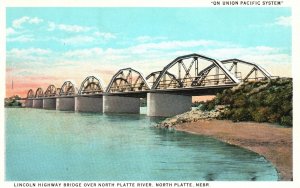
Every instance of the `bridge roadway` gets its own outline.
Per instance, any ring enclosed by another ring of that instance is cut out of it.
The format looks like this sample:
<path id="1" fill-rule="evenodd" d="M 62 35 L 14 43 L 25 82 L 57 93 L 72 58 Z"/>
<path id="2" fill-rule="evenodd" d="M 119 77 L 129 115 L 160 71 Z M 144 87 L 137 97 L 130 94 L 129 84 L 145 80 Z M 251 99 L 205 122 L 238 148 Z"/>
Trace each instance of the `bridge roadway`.
<path id="1" fill-rule="evenodd" d="M 229 84 L 231 85 L 217 86 L 185 88 L 179 88 L 155 90 L 150 90 L 130 92 L 120 92 L 92 94 L 81 95 L 59 96 L 32 98 L 26 98 L 26 106 L 28 107 L 58 110 L 65 111 L 112 113 L 140 113 L 140 98 L 147 98 L 147 116 L 172 116 L 189 110 L 192 102 L 192 96 L 205 95 L 213 95 L 226 89 L 236 86 L 238 84 Z"/>
<path id="2" fill-rule="evenodd" d="M 57 88 L 53 85 L 49 85 L 44 93 L 43 88 L 38 88 L 35 93 L 32 89 L 29 90 L 25 99 L 25 106 L 31 108 L 54 109 L 64 111 L 89 112 L 112 113 L 140 113 L 140 98 L 147 98 L 147 116 L 173 116 L 187 111 L 191 108 L 192 100 L 192 96 L 214 95 L 228 88 L 232 88 L 242 82 L 272 79 L 272 75 L 260 66 L 252 63 L 237 59 L 230 59 L 221 61 L 198 54 L 191 54 L 178 57 L 166 66 L 160 71 L 156 71 L 151 73 L 145 78 L 142 73 L 131 68 L 120 69 L 112 78 L 109 84 L 105 87 L 101 80 L 93 76 L 87 77 L 81 84 L 79 89 L 76 88 L 74 82 L 69 81 L 65 81 L 61 87 Z"/>

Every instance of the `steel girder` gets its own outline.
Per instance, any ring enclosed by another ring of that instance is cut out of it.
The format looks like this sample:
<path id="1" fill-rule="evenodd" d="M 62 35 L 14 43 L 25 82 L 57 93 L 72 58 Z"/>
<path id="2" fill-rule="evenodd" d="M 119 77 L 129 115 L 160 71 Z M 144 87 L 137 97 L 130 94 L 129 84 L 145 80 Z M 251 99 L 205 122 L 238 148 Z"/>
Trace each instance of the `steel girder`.
<path id="1" fill-rule="evenodd" d="M 220 61 L 224 64 L 227 64 L 232 63 L 231 68 L 230 66 L 229 71 L 233 71 L 233 67 L 234 69 L 234 73 L 237 78 L 238 76 L 239 71 L 238 68 L 238 64 L 243 64 L 248 65 L 252 68 L 251 69 L 244 78 L 241 75 L 239 79 L 244 82 L 248 80 L 250 76 L 254 71 L 255 75 L 255 80 L 264 79 L 269 79 L 269 81 L 272 77 L 272 75 L 262 67 L 261 66 L 251 62 L 243 61 L 245 60 L 235 59 L 226 59 L 228 60 L 224 60 Z M 259 71 L 265 77 L 259 78 L 257 77 L 257 71 Z"/>
<path id="2" fill-rule="evenodd" d="M 169 79 L 171 81 L 167 84 L 165 85 L 168 87 L 174 88 L 178 88 L 182 87 L 182 83 L 177 79 L 175 75 L 170 73 L 171 72 L 166 71 L 165 75 L 165 79 Z M 163 71 L 155 71 L 157 72 L 153 72 L 149 74 L 146 78 L 147 82 L 153 86 L 153 85 L 156 81 L 158 77 L 161 73 Z"/>
<path id="3" fill-rule="evenodd" d="M 53 85 L 49 85 L 44 94 L 45 97 L 52 97 L 57 95 L 56 90 L 57 92 L 57 88 Z"/>
<path id="4" fill-rule="evenodd" d="M 106 92 L 110 93 L 117 92 L 124 92 L 141 91 L 148 90 L 150 89 L 149 85 L 146 80 L 144 76 L 138 71 L 131 68 L 126 68 L 118 71 L 112 78 L 106 90 Z"/>
<path id="5" fill-rule="evenodd" d="M 71 96 L 76 94 L 76 89 L 74 85 L 71 81 L 65 81 L 61 87 L 59 92 L 59 96 Z"/>
<path id="6" fill-rule="evenodd" d="M 36 91 L 35 96 L 35 98 L 39 98 L 44 97 L 44 93 L 42 88 L 38 88 Z"/>
<path id="7" fill-rule="evenodd" d="M 103 93 L 104 91 L 103 83 L 97 78 L 94 76 L 88 76 L 81 84 L 79 91 L 78 90 L 78 95 L 82 95 L 95 94 Z"/>
<path id="8" fill-rule="evenodd" d="M 35 95 L 32 89 L 30 89 L 27 93 L 27 98 L 34 98 L 35 96 Z"/>
<path id="9" fill-rule="evenodd" d="M 215 59 L 207 57 L 202 55 L 196 54 L 191 54 L 187 55 L 178 57 L 166 66 L 164 68 L 160 73 L 152 87 L 152 89 L 160 89 L 161 81 L 165 87 L 167 85 L 164 81 L 167 74 L 167 71 L 171 68 L 176 65 L 178 65 L 178 73 L 176 78 L 177 82 L 181 82 L 180 87 L 191 87 L 197 85 L 201 85 L 202 83 L 198 81 L 206 78 L 208 73 L 210 72 L 212 68 L 217 68 L 218 73 L 219 72 L 219 68 L 223 72 L 227 80 L 228 84 L 235 84 L 239 83 L 239 81 L 231 72 L 227 70 L 223 64 L 219 61 Z M 207 61 L 213 64 L 214 65 L 205 70 L 207 71 L 202 71 L 198 72 L 198 59 L 206 60 Z M 186 68 L 185 64 L 181 62 L 186 59 L 193 59 L 189 66 L 187 67 Z M 190 74 L 190 70 L 191 70 L 194 65 L 196 76 L 194 77 L 193 78 Z M 185 74 L 183 78 L 181 78 L 181 67 L 182 67 Z M 191 84 L 190 85 L 186 84 L 188 79 Z M 219 78 L 215 78 L 216 81 Z"/>

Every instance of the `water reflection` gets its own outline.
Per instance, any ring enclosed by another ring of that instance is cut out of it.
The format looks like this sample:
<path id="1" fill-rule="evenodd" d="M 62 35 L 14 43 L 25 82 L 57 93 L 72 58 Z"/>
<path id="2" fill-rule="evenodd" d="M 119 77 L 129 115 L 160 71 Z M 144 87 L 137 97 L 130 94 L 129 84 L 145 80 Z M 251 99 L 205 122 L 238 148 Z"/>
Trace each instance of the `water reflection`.
<path id="1" fill-rule="evenodd" d="M 77 113 L 39 110 L 35 109 L 6 109 L 6 180 L 64 180 L 117 181 L 164 180 L 168 181 L 189 180 L 276 180 L 277 176 L 275 169 L 268 161 L 252 152 L 233 146 L 228 145 L 208 137 L 189 134 L 181 132 L 159 129 L 152 127 L 163 118 L 151 118 L 144 115 Z"/>

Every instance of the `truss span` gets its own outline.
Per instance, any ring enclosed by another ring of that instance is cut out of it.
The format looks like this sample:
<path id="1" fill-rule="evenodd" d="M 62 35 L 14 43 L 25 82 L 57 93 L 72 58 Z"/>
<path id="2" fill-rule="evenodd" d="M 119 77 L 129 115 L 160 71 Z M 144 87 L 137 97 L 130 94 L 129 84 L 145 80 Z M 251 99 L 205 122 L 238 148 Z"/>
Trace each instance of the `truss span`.
<path id="1" fill-rule="evenodd" d="M 42 88 L 38 88 L 36 91 L 35 96 L 35 98 L 39 98 L 44 97 L 44 93 Z"/>
<path id="2" fill-rule="evenodd" d="M 44 94 L 45 97 L 53 97 L 57 95 L 57 88 L 53 85 L 49 85 Z"/>
<path id="3" fill-rule="evenodd" d="M 264 80 L 269 79 L 269 81 L 272 77 L 272 75 L 262 67 L 254 63 L 249 62 L 238 59 L 229 59 L 221 61 L 226 67 L 227 65 L 227 69 L 235 75 L 239 80 L 243 82 L 252 81 Z"/>
<path id="4" fill-rule="evenodd" d="M 61 90 L 61 88 L 56 88 L 56 95 L 59 95 Z"/>
<path id="5" fill-rule="evenodd" d="M 221 85 L 225 85 L 236 84 L 240 81 L 229 71 L 225 67 L 220 61 L 202 55 L 196 54 L 188 54 L 190 55 L 180 56 L 175 59 L 170 63 L 161 71 L 151 89 L 168 89 L 176 87 L 179 88 L 185 88 L 201 86 Z"/>
<path id="6" fill-rule="evenodd" d="M 94 76 L 89 76 L 83 81 L 78 92 L 78 95 L 84 95 L 95 94 L 99 94 L 104 92 L 104 88 L 102 83 L 99 79 Z"/>
<path id="7" fill-rule="evenodd" d="M 35 95 L 32 89 L 30 89 L 27 93 L 27 98 L 34 98 L 35 96 Z"/>
<path id="8" fill-rule="evenodd" d="M 135 70 L 131 68 L 126 68 L 118 71 L 112 78 L 107 88 L 106 92 L 110 93 L 119 92 L 132 92 L 149 90 L 150 88 L 146 80 L 142 74 L 138 71 Z"/>
<path id="9" fill-rule="evenodd" d="M 74 85 L 71 81 L 65 81 L 59 90 L 59 96 L 72 96 L 76 94 L 76 89 Z"/>
<path id="10" fill-rule="evenodd" d="M 170 73 L 168 71 L 164 74 L 166 74 L 166 79 L 172 80 L 168 83 L 168 88 L 178 88 L 182 87 L 182 83 L 181 82 L 177 80 L 175 75 Z M 150 86 L 152 87 L 153 85 L 156 81 L 158 77 L 161 73 L 163 71 L 155 71 L 157 72 L 153 72 L 149 74 L 146 78 L 147 81 Z"/>

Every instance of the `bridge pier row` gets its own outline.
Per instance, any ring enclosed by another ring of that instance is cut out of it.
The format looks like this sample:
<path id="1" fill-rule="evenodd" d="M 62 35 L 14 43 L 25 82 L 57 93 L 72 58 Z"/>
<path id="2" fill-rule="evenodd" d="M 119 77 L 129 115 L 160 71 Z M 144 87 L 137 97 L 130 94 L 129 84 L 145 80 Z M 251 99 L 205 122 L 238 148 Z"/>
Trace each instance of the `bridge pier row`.
<path id="1" fill-rule="evenodd" d="M 124 113 L 139 114 L 140 112 L 140 98 L 132 97 L 111 96 L 110 96 L 103 96 L 103 112 L 106 113 Z"/>
<path id="2" fill-rule="evenodd" d="M 73 97 L 60 97 L 56 98 L 56 110 L 65 111 L 74 111 L 75 109 L 75 98 Z"/>
<path id="3" fill-rule="evenodd" d="M 103 97 L 101 96 L 94 97 L 84 96 L 78 96 L 76 97 L 75 98 L 75 111 L 78 112 L 98 112 L 102 113 L 103 111 Z"/>
<path id="4" fill-rule="evenodd" d="M 25 107 L 28 108 L 32 108 L 33 106 L 33 99 L 26 99 L 25 102 Z"/>
<path id="5" fill-rule="evenodd" d="M 167 117 L 172 116 L 183 113 L 190 110 L 191 109 L 192 101 L 192 96 L 178 95 L 173 94 L 157 93 L 147 93 L 147 116 L 158 116 Z"/>
<path id="6" fill-rule="evenodd" d="M 43 101 L 43 109 L 55 110 L 56 108 L 56 98 L 44 98 Z"/>
<path id="7" fill-rule="evenodd" d="M 33 99 L 32 107 L 35 108 L 43 108 L 43 99 Z"/>

